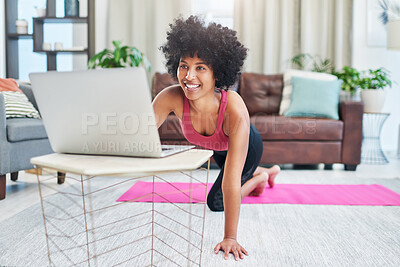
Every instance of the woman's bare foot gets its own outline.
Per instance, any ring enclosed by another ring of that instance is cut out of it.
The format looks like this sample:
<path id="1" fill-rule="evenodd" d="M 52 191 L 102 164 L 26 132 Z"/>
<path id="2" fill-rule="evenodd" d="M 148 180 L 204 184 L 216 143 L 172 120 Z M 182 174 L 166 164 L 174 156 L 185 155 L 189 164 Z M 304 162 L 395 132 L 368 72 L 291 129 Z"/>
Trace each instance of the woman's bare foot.
<path id="1" fill-rule="evenodd" d="M 268 169 L 267 170 L 267 171 L 269 175 L 268 183 L 270 188 L 273 188 L 275 184 L 275 179 L 276 177 L 279 173 L 281 169 L 280 168 L 278 165 L 274 165 L 274 166 Z"/>
<path id="2" fill-rule="evenodd" d="M 255 174 L 252 179 L 255 179 L 257 184 L 253 191 L 252 190 L 249 194 L 249 196 L 257 196 L 261 195 L 264 191 L 269 178 L 269 176 L 267 172 L 261 172 L 256 174 Z"/>
<path id="3" fill-rule="evenodd" d="M 270 168 L 258 167 L 257 168 L 255 172 L 255 174 L 261 173 L 262 172 L 266 172 L 268 175 L 268 183 L 270 188 L 273 188 L 275 184 L 275 179 L 277 175 L 278 175 L 280 171 L 280 167 L 277 165 L 275 165 Z"/>
<path id="4" fill-rule="evenodd" d="M 274 166 L 270 168 L 258 167 L 257 168 L 252 179 L 257 179 L 255 180 L 257 184 L 257 185 L 254 190 L 249 193 L 249 196 L 257 196 L 261 195 L 264 191 L 268 182 L 269 188 L 273 188 L 275 184 L 275 179 L 277 175 L 278 175 L 280 171 L 280 167 L 278 165 L 274 165 Z"/>

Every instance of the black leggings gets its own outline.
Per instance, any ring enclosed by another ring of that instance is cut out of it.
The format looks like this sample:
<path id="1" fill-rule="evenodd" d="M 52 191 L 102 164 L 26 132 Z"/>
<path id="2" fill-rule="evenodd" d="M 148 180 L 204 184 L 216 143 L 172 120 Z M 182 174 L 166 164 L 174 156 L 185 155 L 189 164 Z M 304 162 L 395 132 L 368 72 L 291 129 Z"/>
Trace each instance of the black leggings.
<path id="1" fill-rule="evenodd" d="M 254 172 L 258 166 L 263 152 L 263 146 L 261 137 L 257 129 L 251 124 L 250 125 L 249 144 L 246 159 L 242 173 L 241 178 L 241 185 L 242 185 L 252 178 Z M 207 204 L 209 208 L 213 211 L 224 211 L 223 199 L 222 188 L 221 186 L 224 173 L 225 163 L 227 155 L 227 151 L 214 151 L 213 157 L 216 162 L 221 169 L 219 174 L 207 197 Z"/>

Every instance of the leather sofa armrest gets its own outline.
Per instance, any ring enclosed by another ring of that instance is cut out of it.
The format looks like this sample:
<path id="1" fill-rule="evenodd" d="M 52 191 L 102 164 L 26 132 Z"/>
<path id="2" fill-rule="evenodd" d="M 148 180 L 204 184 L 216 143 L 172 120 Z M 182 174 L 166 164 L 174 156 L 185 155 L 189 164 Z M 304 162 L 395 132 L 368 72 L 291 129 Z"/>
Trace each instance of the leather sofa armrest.
<path id="1" fill-rule="evenodd" d="M 339 115 L 344 124 L 343 132 L 342 151 L 342 163 L 346 165 L 359 165 L 361 158 L 362 132 L 363 128 L 362 124 L 363 118 L 363 102 L 347 101 L 342 101 L 339 106 Z"/>

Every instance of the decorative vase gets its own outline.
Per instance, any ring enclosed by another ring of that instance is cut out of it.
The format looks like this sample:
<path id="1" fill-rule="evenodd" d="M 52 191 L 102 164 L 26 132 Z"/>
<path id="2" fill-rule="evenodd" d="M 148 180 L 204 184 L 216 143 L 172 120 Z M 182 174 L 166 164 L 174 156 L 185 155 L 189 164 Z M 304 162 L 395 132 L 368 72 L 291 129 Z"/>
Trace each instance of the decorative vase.
<path id="1" fill-rule="evenodd" d="M 16 20 L 16 33 L 19 34 L 27 34 L 28 32 L 28 22 L 24 19 L 19 19 L 21 20 Z"/>
<path id="2" fill-rule="evenodd" d="M 42 8 L 36 7 L 37 17 L 46 17 L 46 8 Z"/>
<path id="3" fill-rule="evenodd" d="M 66 17 L 79 17 L 79 0 L 65 0 L 64 3 L 65 18 Z"/>
<path id="4" fill-rule="evenodd" d="M 378 89 L 363 89 L 361 92 L 361 99 L 364 104 L 364 112 L 375 113 L 380 113 L 382 109 L 385 101 L 386 95 L 386 90 Z"/>

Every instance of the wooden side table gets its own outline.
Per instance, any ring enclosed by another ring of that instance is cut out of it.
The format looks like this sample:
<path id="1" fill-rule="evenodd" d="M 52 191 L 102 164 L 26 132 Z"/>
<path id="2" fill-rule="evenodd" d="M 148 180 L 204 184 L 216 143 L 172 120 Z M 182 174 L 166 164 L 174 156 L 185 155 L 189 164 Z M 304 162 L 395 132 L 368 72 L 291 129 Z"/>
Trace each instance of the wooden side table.
<path id="1" fill-rule="evenodd" d="M 54 266 L 105 266 L 128 265 L 142 266 L 189 265 L 201 265 L 207 189 L 203 200 L 198 203 L 192 203 L 191 192 L 182 192 L 190 195 L 190 204 L 162 203 L 154 204 L 154 196 L 160 194 L 154 193 L 154 183 L 156 179 L 169 182 L 163 175 L 174 176 L 178 170 L 183 177 L 190 178 L 190 186 L 193 180 L 207 184 L 212 151 L 194 149 L 163 158 L 143 158 L 62 154 L 53 154 L 32 158 L 31 163 L 38 167 L 47 168 L 67 173 L 65 184 L 55 185 L 57 176 L 37 176 L 41 201 L 48 253 L 49 265 Z M 130 188 L 139 179 L 148 177 L 153 181 L 152 203 L 127 202 L 116 202 L 117 198 Z M 208 168 L 198 168 L 208 161 Z M 200 177 L 206 176 L 204 181 Z M 49 190 L 55 194 L 48 194 Z"/>
<path id="2" fill-rule="evenodd" d="M 361 162 L 369 164 L 386 164 L 389 162 L 383 151 L 381 147 L 380 138 L 382 128 L 386 120 L 390 115 L 390 113 L 373 113 L 365 112 L 363 115 L 363 137 L 361 157 Z"/>

